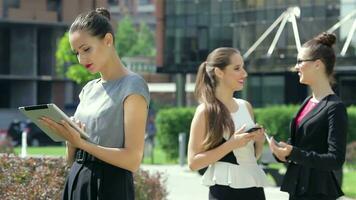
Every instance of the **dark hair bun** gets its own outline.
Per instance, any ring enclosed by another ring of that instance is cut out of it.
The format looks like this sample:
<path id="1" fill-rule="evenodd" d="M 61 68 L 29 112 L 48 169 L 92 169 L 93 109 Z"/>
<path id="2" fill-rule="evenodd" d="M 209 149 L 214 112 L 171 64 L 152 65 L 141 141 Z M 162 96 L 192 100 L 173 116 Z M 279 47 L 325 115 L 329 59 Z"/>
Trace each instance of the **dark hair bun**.
<path id="1" fill-rule="evenodd" d="M 96 8 L 95 12 L 103 16 L 109 20 L 111 19 L 110 13 L 106 8 L 100 7 L 102 8 Z"/>
<path id="2" fill-rule="evenodd" d="M 333 44 L 335 44 L 336 38 L 335 34 L 331 33 L 328 33 L 324 32 L 320 34 L 314 38 L 317 42 L 323 44 L 327 46 L 332 47 Z"/>

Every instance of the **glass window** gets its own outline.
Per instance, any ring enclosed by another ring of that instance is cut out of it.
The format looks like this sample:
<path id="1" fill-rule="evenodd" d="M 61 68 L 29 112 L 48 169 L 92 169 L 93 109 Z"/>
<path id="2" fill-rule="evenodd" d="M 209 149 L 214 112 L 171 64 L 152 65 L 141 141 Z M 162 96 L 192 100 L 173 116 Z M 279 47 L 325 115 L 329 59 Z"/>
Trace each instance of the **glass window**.
<path id="1" fill-rule="evenodd" d="M 194 2 L 189 2 L 187 3 L 186 4 L 187 11 L 185 12 L 188 14 L 197 14 L 197 8 L 199 4 Z"/>
<path id="2" fill-rule="evenodd" d="M 198 25 L 202 26 L 200 25 L 207 26 L 209 23 L 209 17 L 211 17 L 207 14 L 202 14 L 198 15 Z"/>
<path id="3" fill-rule="evenodd" d="M 209 32 L 209 49 L 214 49 L 221 46 L 220 43 L 221 28 L 219 27 L 210 27 Z"/>
<path id="4" fill-rule="evenodd" d="M 9 7 L 10 8 L 20 8 L 20 0 L 16 0 L 6 1 L 6 0 L 3 2 L 5 9 Z"/>
<path id="5" fill-rule="evenodd" d="M 232 22 L 232 14 L 226 13 L 222 15 L 222 25 L 226 26 L 230 26 L 230 25 Z"/>
<path id="6" fill-rule="evenodd" d="M 190 26 L 194 26 L 195 27 L 197 23 L 197 19 L 196 15 L 189 15 L 186 17 L 187 21 L 187 25 Z"/>
<path id="7" fill-rule="evenodd" d="M 47 0 L 47 10 L 52 11 L 57 11 L 59 7 L 59 1 L 55 0 Z"/>
<path id="8" fill-rule="evenodd" d="M 216 26 L 221 26 L 221 15 L 219 14 L 212 14 L 211 16 L 210 14 L 211 25 L 215 27 Z"/>
<path id="9" fill-rule="evenodd" d="M 221 12 L 224 14 L 228 13 L 232 13 L 233 9 L 232 10 L 233 4 L 233 2 L 231 1 L 223 0 L 225 1 L 221 1 Z"/>
<path id="10" fill-rule="evenodd" d="M 260 106 L 266 106 L 271 105 L 280 104 L 284 103 L 284 77 L 282 76 L 263 76 L 259 75 L 261 76 L 250 76 L 248 80 L 248 98 L 251 102 L 254 105 L 259 107 Z"/>
<path id="11" fill-rule="evenodd" d="M 185 25 L 185 16 L 181 15 L 177 16 L 175 16 L 176 22 L 176 27 L 184 27 Z"/>
<path id="12" fill-rule="evenodd" d="M 220 44 L 221 46 L 225 46 L 232 47 L 233 43 L 232 39 L 233 29 L 229 26 L 225 27 L 222 27 L 221 30 L 221 40 Z"/>
<path id="13" fill-rule="evenodd" d="M 108 0 L 108 4 L 111 5 L 118 5 L 118 0 Z"/>
<path id="14" fill-rule="evenodd" d="M 281 13 L 280 14 L 276 13 L 276 9 L 267 9 L 266 12 L 266 18 L 265 18 L 268 22 L 270 21 L 274 21 L 279 17 Z"/>
<path id="15" fill-rule="evenodd" d="M 183 37 L 184 29 L 182 28 L 176 28 L 175 30 L 174 47 L 174 63 L 176 64 L 180 64 L 182 62 L 183 44 Z"/>
<path id="16" fill-rule="evenodd" d="M 258 10 L 254 11 L 256 16 L 257 22 L 259 22 L 265 20 L 266 20 L 266 10 L 262 9 L 260 10 Z"/>
<path id="17" fill-rule="evenodd" d="M 165 5 L 166 16 L 167 15 L 175 15 L 175 1 L 172 1 L 166 4 Z"/>
<path id="18" fill-rule="evenodd" d="M 139 5 L 147 5 L 151 4 L 151 1 L 149 0 L 139 0 Z"/>
<path id="19" fill-rule="evenodd" d="M 185 2 L 180 1 L 176 1 L 175 6 L 175 14 L 178 15 L 182 15 L 185 11 L 184 12 L 185 6 Z"/>
<path id="20" fill-rule="evenodd" d="M 347 105 L 354 104 L 355 106 L 356 102 L 356 93 L 354 92 L 356 89 L 356 77 L 344 77 L 339 81 L 340 87 L 339 85 L 340 91 L 340 96 L 345 104 Z"/>
<path id="21" fill-rule="evenodd" d="M 250 46 L 254 44 L 255 40 L 255 36 L 257 37 L 255 29 L 255 26 L 252 24 L 248 24 L 250 25 L 242 26 L 241 27 L 237 34 L 240 36 L 238 42 L 239 40 L 238 46 L 240 46 L 241 50 L 245 51 L 243 52 L 247 51 Z"/>
<path id="22" fill-rule="evenodd" d="M 263 105 L 262 100 L 262 80 L 261 76 L 256 76 L 250 75 L 247 80 L 248 84 L 247 85 L 247 97 L 251 104 L 255 106 L 253 107 L 260 107 Z"/>
<path id="23" fill-rule="evenodd" d="M 221 11 L 221 7 L 222 1 L 214 0 L 212 0 L 211 3 L 211 12 L 212 14 L 216 14 L 221 13 L 222 9 Z"/>
<path id="24" fill-rule="evenodd" d="M 208 28 L 206 27 L 199 27 L 198 30 L 198 34 L 196 35 L 200 36 L 198 38 L 198 48 L 199 50 L 203 50 L 208 49 L 209 38 L 208 37 L 209 33 L 208 32 Z"/>
<path id="25" fill-rule="evenodd" d="M 175 21 L 174 17 L 166 17 L 166 26 L 169 27 L 174 27 L 175 25 Z"/>

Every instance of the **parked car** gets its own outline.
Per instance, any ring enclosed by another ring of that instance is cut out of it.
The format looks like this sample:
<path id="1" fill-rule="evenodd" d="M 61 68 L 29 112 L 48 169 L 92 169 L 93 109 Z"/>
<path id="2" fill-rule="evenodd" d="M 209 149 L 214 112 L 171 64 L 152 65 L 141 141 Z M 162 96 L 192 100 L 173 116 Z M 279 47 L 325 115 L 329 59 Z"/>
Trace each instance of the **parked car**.
<path id="1" fill-rule="evenodd" d="M 27 144 L 30 146 L 41 146 L 58 145 L 62 145 L 62 142 L 55 142 L 50 138 L 39 128 L 33 122 L 29 121 L 23 121 L 15 120 L 10 123 L 8 130 L 8 133 L 12 140 L 14 146 L 20 146 L 22 141 L 22 132 L 25 131 L 27 132 Z"/>

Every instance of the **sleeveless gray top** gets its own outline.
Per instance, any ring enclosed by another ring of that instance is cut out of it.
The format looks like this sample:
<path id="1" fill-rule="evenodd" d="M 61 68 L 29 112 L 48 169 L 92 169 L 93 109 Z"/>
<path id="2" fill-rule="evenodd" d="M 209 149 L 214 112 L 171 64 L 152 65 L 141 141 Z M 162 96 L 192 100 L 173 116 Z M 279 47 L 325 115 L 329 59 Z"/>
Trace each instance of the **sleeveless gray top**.
<path id="1" fill-rule="evenodd" d="M 124 127 L 124 107 L 123 105 L 124 101 L 129 95 L 136 94 L 140 95 L 144 97 L 148 106 L 150 99 L 148 87 L 144 79 L 138 75 L 132 72 L 127 75 L 117 80 L 103 81 L 100 79 L 96 79 L 89 82 L 84 86 L 79 96 L 80 102 L 75 113 L 74 118 L 79 120 L 86 125 L 86 132 L 90 137 L 91 142 L 102 146 L 120 148 L 124 147 L 125 136 Z"/>

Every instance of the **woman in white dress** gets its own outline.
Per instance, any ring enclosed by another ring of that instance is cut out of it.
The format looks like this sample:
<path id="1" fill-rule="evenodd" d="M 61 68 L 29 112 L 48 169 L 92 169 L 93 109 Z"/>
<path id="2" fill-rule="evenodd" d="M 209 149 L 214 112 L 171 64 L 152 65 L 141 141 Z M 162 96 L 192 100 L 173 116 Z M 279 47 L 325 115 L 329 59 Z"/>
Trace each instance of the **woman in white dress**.
<path id="1" fill-rule="evenodd" d="M 216 49 L 209 54 L 206 61 L 201 64 L 198 71 L 195 90 L 196 96 L 200 103 L 196 110 L 191 126 L 188 151 L 188 161 L 189 167 L 193 170 L 198 170 L 208 166 L 202 181 L 204 185 L 209 186 L 209 199 L 222 199 L 226 200 L 233 199 L 252 199 L 256 200 L 265 199 L 263 187 L 266 185 L 266 176 L 261 168 L 258 166 L 257 161 L 262 152 L 264 140 L 263 128 L 247 134 L 247 130 L 255 126 L 252 109 L 251 105 L 247 101 L 240 99 L 234 99 L 233 92 L 242 90 L 247 74 L 244 68 L 244 63 L 239 51 L 233 48 L 224 47 Z"/>

